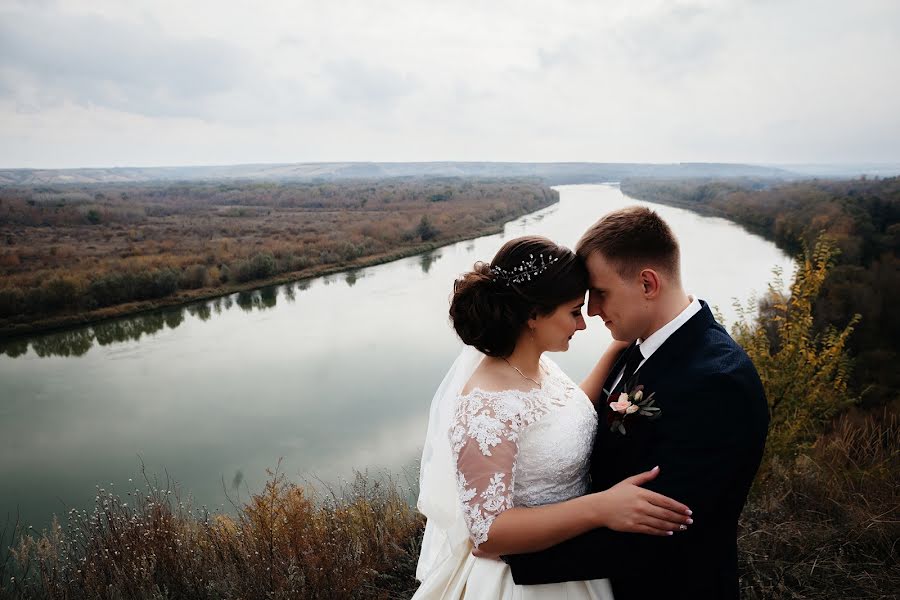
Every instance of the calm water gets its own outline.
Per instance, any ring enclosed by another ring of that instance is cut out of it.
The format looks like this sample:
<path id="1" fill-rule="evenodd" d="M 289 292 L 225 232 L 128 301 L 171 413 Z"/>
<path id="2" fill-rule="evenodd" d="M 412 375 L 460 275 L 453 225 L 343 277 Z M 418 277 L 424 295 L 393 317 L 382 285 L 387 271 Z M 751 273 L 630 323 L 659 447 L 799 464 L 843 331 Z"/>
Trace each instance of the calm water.
<path id="1" fill-rule="evenodd" d="M 266 473 L 283 456 L 283 470 L 294 479 L 317 477 L 329 483 L 352 477 L 353 469 L 400 471 L 417 461 L 431 395 L 460 347 L 445 317 L 452 280 L 479 259 L 489 260 L 504 240 L 524 234 L 543 234 L 571 247 L 590 223 L 609 210 L 639 202 L 624 197 L 615 185 L 560 186 L 561 203 L 506 225 L 504 233 L 442 248 L 429 254 L 338 275 L 221 298 L 214 301 L 23 340 L 0 349 L 0 521 L 18 510 L 23 519 L 40 527 L 69 507 L 91 508 L 97 485 L 124 491 L 139 480 L 141 458 L 149 473 L 169 474 L 196 503 L 219 508 L 224 501 L 223 485 L 233 494 L 259 490 Z M 685 289 L 717 306 L 730 322 L 734 320 L 733 299 L 745 300 L 765 290 L 775 265 L 790 273 L 791 261 L 771 244 L 724 220 L 699 216 L 679 209 L 654 205 L 681 238 Z M 588 329 L 574 337 L 569 353 L 552 356 L 577 380 L 587 373 L 611 337 L 598 319 L 588 319 Z"/>

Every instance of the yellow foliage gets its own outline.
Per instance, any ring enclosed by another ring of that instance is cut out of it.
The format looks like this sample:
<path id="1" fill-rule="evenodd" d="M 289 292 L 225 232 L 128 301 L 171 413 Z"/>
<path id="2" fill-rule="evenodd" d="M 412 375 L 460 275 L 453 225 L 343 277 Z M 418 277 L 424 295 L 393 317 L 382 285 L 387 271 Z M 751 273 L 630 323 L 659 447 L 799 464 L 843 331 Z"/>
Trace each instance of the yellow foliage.
<path id="1" fill-rule="evenodd" d="M 737 307 L 744 318 L 733 327 L 733 336 L 746 350 L 758 370 L 768 398 L 771 414 L 767 454 L 793 458 L 801 450 L 809 447 L 832 419 L 856 400 L 849 396 L 847 386 L 851 363 L 847 350 L 847 341 L 861 316 L 855 314 L 847 326 L 839 330 L 831 326 L 818 333 L 814 326 L 813 305 L 838 253 L 834 240 L 824 235 L 818 239 L 811 253 L 807 247 L 797 259 L 798 268 L 789 294 L 784 295 L 781 274 L 778 270 L 761 305 L 759 317 L 747 320 L 750 308 Z"/>

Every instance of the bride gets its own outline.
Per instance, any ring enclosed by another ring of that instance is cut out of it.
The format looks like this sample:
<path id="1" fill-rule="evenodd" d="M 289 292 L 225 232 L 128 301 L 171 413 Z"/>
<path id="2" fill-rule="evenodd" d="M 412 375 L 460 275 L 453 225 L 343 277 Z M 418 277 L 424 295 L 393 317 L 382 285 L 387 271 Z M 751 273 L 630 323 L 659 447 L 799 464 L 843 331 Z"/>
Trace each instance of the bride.
<path id="1" fill-rule="evenodd" d="M 586 328 L 582 311 L 588 278 L 585 267 L 573 252 L 544 238 L 528 236 L 506 242 L 489 265 L 481 262 L 455 282 L 449 316 L 458 335 L 467 346 L 447 373 L 432 402 L 421 467 L 418 509 L 428 518 L 416 575 L 421 584 L 413 599 L 500 598 L 571 598 L 612 599 L 608 580 L 579 581 L 530 586 L 515 586 L 509 568 L 498 556 L 539 551 L 598 527 L 654 535 L 669 535 L 686 528 L 688 507 L 638 486 L 656 477 L 658 469 L 632 477 L 603 492 L 587 494 L 590 455 L 598 417 L 590 399 L 604 398 L 601 387 L 616 358 L 626 345 L 615 341 L 579 387 L 543 353 L 567 350 L 574 332 Z"/>

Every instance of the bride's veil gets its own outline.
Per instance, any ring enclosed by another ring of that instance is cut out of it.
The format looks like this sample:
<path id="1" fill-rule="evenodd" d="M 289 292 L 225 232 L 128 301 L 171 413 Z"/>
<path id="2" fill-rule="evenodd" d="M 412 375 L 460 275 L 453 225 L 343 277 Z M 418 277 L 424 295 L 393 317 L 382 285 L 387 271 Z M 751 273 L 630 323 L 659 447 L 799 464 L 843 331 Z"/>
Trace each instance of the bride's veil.
<path id="1" fill-rule="evenodd" d="M 469 553 L 469 534 L 458 499 L 456 483 L 456 467 L 451 450 L 449 434 L 458 395 L 484 357 L 482 353 L 469 346 L 465 346 L 442 381 L 435 394 L 430 408 L 429 419 L 420 468 L 420 490 L 417 505 L 418 510 L 428 518 L 415 577 L 422 582 L 443 565 L 449 566 L 448 560 L 462 553 Z"/>

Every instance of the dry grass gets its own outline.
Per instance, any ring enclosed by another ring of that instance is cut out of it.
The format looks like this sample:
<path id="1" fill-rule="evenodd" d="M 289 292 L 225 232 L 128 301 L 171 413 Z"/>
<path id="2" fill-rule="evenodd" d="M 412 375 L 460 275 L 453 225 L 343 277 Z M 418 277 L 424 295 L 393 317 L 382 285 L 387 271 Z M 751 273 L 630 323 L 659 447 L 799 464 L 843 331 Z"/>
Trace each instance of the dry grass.
<path id="1" fill-rule="evenodd" d="M 408 503 L 410 492 L 391 480 L 373 481 L 362 475 L 340 493 L 318 495 L 288 481 L 278 471 L 272 473 L 263 491 L 235 510 L 235 516 L 213 515 L 184 505 L 170 486 L 148 485 L 121 498 L 99 489 L 94 513 L 71 511 L 66 527 L 57 524 L 39 536 L 17 529 L 11 549 L 0 555 L 0 598 L 156 598 L 410 598 L 416 587 L 414 575 L 424 521 Z M 742 597 L 747 598 L 894 598 L 900 586 L 900 559 L 897 546 L 900 535 L 900 422 L 895 413 L 856 419 L 844 417 L 833 432 L 819 439 L 812 451 L 788 465 L 774 458 L 744 510 L 739 536 Z"/>
<path id="2" fill-rule="evenodd" d="M 900 479 L 900 420 L 897 415 L 886 413 L 862 419 L 842 418 L 831 434 L 821 437 L 810 453 L 802 455 L 789 465 L 773 459 L 765 479 L 760 481 L 743 514 L 739 540 L 743 598 L 896 598 L 900 585 Z"/>
<path id="3" fill-rule="evenodd" d="M 20 530 L 13 532 L 15 542 L 0 566 L 0 598 L 137 598 L 141 599 L 178 598 L 406 598 L 415 590 L 414 572 L 422 522 L 395 481 L 373 481 L 361 474 L 341 492 L 318 497 L 274 471 L 262 491 L 236 510 L 236 516 L 214 515 L 184 505 L 170 486 L 160 487 L 148 482 L 145 489 L 131 491 L 125 499 L 100 489 L 93 513 L 71 511 L 66 527 L 56 524 L 39 536 Z"/>

